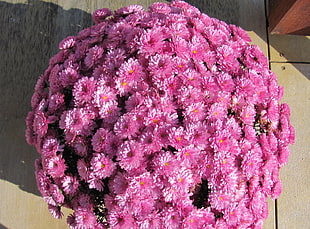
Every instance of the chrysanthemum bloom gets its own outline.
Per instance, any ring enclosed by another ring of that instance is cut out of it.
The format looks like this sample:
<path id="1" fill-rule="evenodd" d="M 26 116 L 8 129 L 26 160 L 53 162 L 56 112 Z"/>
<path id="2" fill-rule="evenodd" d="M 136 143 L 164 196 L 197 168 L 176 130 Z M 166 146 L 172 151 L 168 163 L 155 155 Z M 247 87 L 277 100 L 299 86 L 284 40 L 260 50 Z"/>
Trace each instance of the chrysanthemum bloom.
<path id="1" fill-rule="evenodd" d="M 48 205 L 48 209 L 55 218 L 62 218 L 61 207 L 70 207 L 74 212 L 66 219 L 70 228 L 239 228 L 261 228 L 268 213 L 267 196 L 275 199 L 280 195 L 282 188 L 278 170 L 288 162 L 289 147 L 294 141 L 294 130 L 290 123 L 290 113 L 288 105 L 279 103 L 284 90 L 278 85 L 276 77 L 268 68 L 268 62 L 257 46 L 249 44 L 250 39 L 245 31 L 234 25 L 230 25 L 201 13 L 198 9 L 181 0 L 175 0 L 169 3 L 154 3 L 147 12 L 140 5 L 132 5 L 112 12 L 109 8 L 96 10 L 93 15 L 95 25 L 85 29 L 76 36 L 65 38 L 59 45 L 60 52 L 51 59 L 47 69 L 37 82 L 31 102 L 32 109 L 27 116 L 26 138 L 29 144 L 34 145 L 40 154 L 40 158 L 36 160 L 36 176 L 38 188 Z"/>

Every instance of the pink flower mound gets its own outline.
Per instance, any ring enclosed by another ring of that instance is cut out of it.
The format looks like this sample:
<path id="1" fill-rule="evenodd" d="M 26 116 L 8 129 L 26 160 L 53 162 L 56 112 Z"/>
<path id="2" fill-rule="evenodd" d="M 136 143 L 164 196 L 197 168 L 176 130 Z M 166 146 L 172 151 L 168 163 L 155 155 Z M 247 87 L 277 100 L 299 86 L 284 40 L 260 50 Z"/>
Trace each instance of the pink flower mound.
<path id="1" fill-rule="evenodd" d="M 74 212 L 67 220 L 71 228 L 261 228 L 268 214 L 267 196 L 276 199 L 281 192 L 281 183 L 279 179 L 279 170 L 287 161 L 289 153 L 288 145 L 294 142 L 294 131 L 289 119 L 290 113 L 288 105 L 279 103 L 284 90 L 278 85 L 276 77 L 268 68 L 268 62 L 258 47 L 249 44 L 250 39 L 243 29 L 209 17 L 184 1 L 173 1 L 169 3 L 154 3 L 146 12 L 141 6 L 133 5 L 117 10 L 114 14 L 108 9 L 97 10 L 93 16 L 95 25 L 80 32 L 76 37 L 70 36 L 60 43 L 60 52 L 50 60 L 49 67 L 38 81 L 32 100 L 32 111 L 28 114 L 26 136 L 29 144 L 36 146 L 40 156 L 36 163 L 36 175 L 38 187 L 54 218 L 62 218 L 61 207 L 71 208 Z"/>

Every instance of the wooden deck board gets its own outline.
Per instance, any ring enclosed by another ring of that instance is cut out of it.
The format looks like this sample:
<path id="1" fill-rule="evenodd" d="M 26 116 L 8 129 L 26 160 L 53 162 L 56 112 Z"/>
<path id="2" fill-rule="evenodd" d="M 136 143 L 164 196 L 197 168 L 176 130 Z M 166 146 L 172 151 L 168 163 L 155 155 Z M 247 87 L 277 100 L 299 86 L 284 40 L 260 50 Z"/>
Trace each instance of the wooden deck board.
<path id="1" fill-rule="evenodd" d="M 273 63 L 271 66 L 272 70 L 277 74 L 280 85 L 284 86 L 284 96 L 282 100 L 290 105 L 291 111 L 291 121 L 296 133 L 295 145 L 290 147 L 291 151 L 288 164 L 281 169 L 280 175 L 283 185 L 283 192 L 277 201 L 278 223 L 278 229 L 291 229 L 310 228 L 310 181 L 309 177 L 310 173 L 310 140 L 310 121 L 309 117 L 310 111 L 310 64 L 296 64 L 294 65 L 286 63 Z"/>
<path id="2" fill-rule="evenodd" d="M 157 0 L 87 0 L 83 1 L 65 0 L 54 0 L 34 1 L 33 5 L 11 3 L 27 3 L 27 0 L 7 0 L 8 7 L 0 9 L 0 21 L 4 16 L 13 26 L 16 34 L 10 34 L 8 29 L 4 27 L 4 32 L 8 32 L 5 42 L 8 42 L 9 53 L 0 50 L 0 54 L 6 58 L 0 65 L 3 70 L 1 74 L 1 88 L 2 97 L 0 101 L 3 106 L 1 113 L 0 132 L 1 143 L 0 166 L 0 207 L 0 224 L 11 229 L 28 228 L 66 228 L 66 219 L 54 220 L 47 210 L 47 206 L 36 190 L 33 173 L 33 161 L 37 156 L 34 149 L 26 145 L 23 134 L 25 113 L 31 108 L 29 103 L 35 81 L 47 66 L 48 60 L 57 50 L 58 42 L 65 37 L 76 33 L 83 28 L 91 25 L 91 18 L 90 13 L 96 9 L 106 7 L 114 10 L 129 4 L 141 4 L 146 8 Z M 297 131 L 296 145 L 292 147 L 292 153 L 289 163 L 281 170 L 281 177 L 283 181 L 283 192 L 278 201 L 278 229 L 287 228 L 293 229 L 310 228 L 308 223 L 310 209 L 309 190 L 309 170 L 307 166 L 309 162 L 309 130 L 309 122 L 306 115 L 309 114 L 309 65 L 272 64 L 272 68 L 278 76 L 280 82 L 285 88 L 285 96 L 283 100 L 291 104 L 292 114 L 292 121 Z M 189 0 L 187 1 L 211 16 L 216 17 L 229 23 L 237 24 L 249 32 L 254 44 L 258 45 L 267 56 L 268 52 L 266 29 L 265 7 L 263 0 Z M 271 62 L 281 61 L 310 62 L 309 37 L 281 36 L 272 35 L 270 39 Z M 275 229 L 275 206 L 273 201 L 269 201 L 269 216 L 264 225 L 264 229 Z M 23 10 L 26 15 L 13 15 Z M 23 37 L 22 43 L 18 40 Z M 299 172 L 294 175 L 292 171 Z M 286 69 L 283 73 L 283 65 Z M 29 47 L 24 47 L 29 43 Z"/>
<path id="3" fill-rule="evenodd" d="M 310 36 L 285 35 L 270 35 L 269 39 L 270 47 L 270 60 L 273 62 L 291 62 L 310 63 Z"/>
<path id="4" fill-rule="evenodd" d="M 0 222 L 5 228 L 14 229 L 47 229 L 51 228 L 56 229 L 63 229 L 67 228 L 66 217 L 65 217 L 61 220 L 56 220 L 52 217 L 48 211 L 46 203 L 44 202 L 42 198 L 36 195 L 26 192 L 22 190 L 16 185 L 7 181 L 0 179 L 1 194 L 0 203 L 1 208 L 0 213 Z M 67 216 L 70 212 L 68 209 L 64 211 L 64 215 Z M 2 229 L 1 224 L 0 227 Z"/>

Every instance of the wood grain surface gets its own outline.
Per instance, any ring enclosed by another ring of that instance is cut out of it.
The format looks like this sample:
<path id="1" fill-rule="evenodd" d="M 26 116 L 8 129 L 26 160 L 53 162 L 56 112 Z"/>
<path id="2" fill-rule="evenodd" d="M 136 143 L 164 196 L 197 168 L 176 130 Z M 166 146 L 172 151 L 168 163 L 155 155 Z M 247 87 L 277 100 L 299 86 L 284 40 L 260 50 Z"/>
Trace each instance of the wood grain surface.
<path id="1" fill-rule="evenodd" d="M 34 148 L 27 145 L 24 138 L 25 118 L 30 108 L 30 101 L 35 83 L 40 75 L 47 68 L 50 57 L 57 53 L 58 42 L 69 35 L 75 35 L 81 30 L 91 25 L 91 13 L 98 8 L 110 8 L 114 10 L 130 4 L 141 4 L 146 8 L 157 0 L 52 0 L 48 1 L 30 0 L 9 0 L 0 2 L 0 107 L 0 188 L 0 228 L 23 229 L 67 228 L 66 219 L 56 220 L 48 213 L 47 206 L 37 191 L 34 175 L 34 160 L 38 156 Z M 197 7 L 203 12 L 226 22 L 236 24 L 247 30 L 255 43 L 268 55 L 268 44 L 266 24 L 265 5 L 264 0 L 188 0 L 189 3 Z M 290 169 L 298 170 L 297 161 L 290 167 L 286 167 L 283 184 L 286 196 L 279 203 L 279 220 L 287 219 L 283 223 L 292 220 L 303 220 L 310 215 L 304 213 L 303 217 L 296 217 L 288 212 L 284 214 L 286 199 L 293 195 L 300 195 L 292 189 L 294 180 L 285 178 L 285 173 L 289 175 Z M 276 227 L 275 208 L 274 202 L 270 201 L 270 212 L 269 217 L 264 226 L 265 229 L 271 229 Z M 308 150 L 303 142 L 296 142 L 297 148 L 293 148 L 292 154 L 297 153 L 296 150 L 301 150 L 301 154 L 306 154 Z M 294 204 L 298 205 L 298 211 L 310 210 L 300 204 L 299 200 Z M 304 131 L 304 125 L 296 125 L 304 132 L 309 140 L 309 132 Z M 292 81 L 282 81 L 284 87 L 290 87 Z M 288 98 L 294 101 L 300 98 L 294 94 Z M 299 114 L 295 113 L 294 122 L 299 123 Z M 308 156 L 303 159 L 309 164 Z M 297 91 L 300 84 L 294 84 Z M 284 47 L 276 46 L 275 51 Z M 302 168 L 300 172 L 310 172 Z M 300 184 L 299 189 L 303 190 L 304 186 Z M 309 83 L 309 77 L 304 81 Z M 310 228 L 309 223 L 304 228 Z M 303 75 L 302 71 L 296 71 Z M 290 47 L 285 47 L 288 51 Z M 304 71 L 308 72 L 303 66 Z M 65 215 L 71 212 L 67 211 Z"/>

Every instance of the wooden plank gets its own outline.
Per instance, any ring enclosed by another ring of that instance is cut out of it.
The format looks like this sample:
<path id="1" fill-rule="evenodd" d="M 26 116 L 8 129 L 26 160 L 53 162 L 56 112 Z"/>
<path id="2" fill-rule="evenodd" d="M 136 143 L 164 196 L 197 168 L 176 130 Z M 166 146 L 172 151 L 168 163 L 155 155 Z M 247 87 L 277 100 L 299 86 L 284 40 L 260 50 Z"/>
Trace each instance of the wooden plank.
<path id="1" fill-rule="evenodd" d="M 45 228 L 62 229 L 67 228 L 66 217 L 72 211 L 66 210 L 64 212 L 65 217 L 61 220 L 55 220 L 49 213 L 46 204 L 41 197 L 22 191 L 18 186 L 10 182 L 0 179 L 1 194 L 0 203 L 1 208 L 0 215 L 0 221 L 2 225 L 6 228 L 13 229 L 40 229 Z"/>
<path id="2" fill-rule="evenodd" d="M 25 116 L 30 109 L 30 100 L 37 77 L 47 68 L 49 58 L 57 51 L 59 41 L 70 34 L 75 34 L 84 27 L 91 25 L 91 16 L 83 10 L 65 10 L 58 5 L 39 1 L 27 1 L 13 0 L 5 2 L 0 1 L 0 42 L 1 46 L 0 51 L 1 60 L 0 65 L 0 90 L 1 94 L 0 101 L 1 106 L 0 119 L 0 197 L 0 228 L 18 229 L 23 228 L 35 229 L 46 228 L 66 228 L 66 217 L 61 220 L 55 220 L 48 211 L 47 206 L 37 190 L 34 175 L 34 161 L 38 156 L 35 149 L 26 144 L 24 135 L 25 127 Z M 56 21 L 62 21 L 57 26 Z"/>
<path id="3" fill-rule="evenodd" d="M 306 0 L 271 0 L 270 3 L 269 28 L 272 34 L 285 34 L 306 35 L 310 35 L 310 1 Z"/>
<path id="4" fill-rule="evenodd" d="M 135 4 L 142 5 L 146 10 L 152 3 L 157 2 L 166 2 L 168 1 L 160 0 L 104 0 L 106 1 L 98 0 L 87 1 L 59 0 L 42 0 L 46 2 L 51 2 L 56 4 L 67 10 L 77 8 L 75 9 L 80 9 L 86 11 L 87 13 L 91 13 L 95 10 L 101 8 L 110 8 L 111 10 L 115 10 L 126 6 Z"/>
<path id="5" fill-rule="evenodd" d="M 285 35 L 270 35 L 269 39 L 270 49 L 270 60 L 274 62 L 305 62 L 310 63 L 310 36 Z"/>
<path id="6" fill-rule="evenodd" d="M 265 221 L 263 225 L 263 229 L 276 229 L 275 216 L 275 201 L 270 198 L 269 197 L 267 201 L 268 203 L 268 217 Z"/>
<path id="7" fill-rule="evenodd" d="M 265 5 L 264 1 L 258 0 L 240 0 L 239 8 L 238 25 L 239 25 L 247 31 L 250 36 L 252 40 L 252 44 L 258 45 L 259 48 L 264 52 L 265 56 L 269 57 L 268 56 L 267 32 L 266 25 Z"/>
<path id="8" fill-rule="evenodd" d="M 305 228 L 310 228 L 310 181 L 309 177 L 310 171 L 310 153 L 309 155 L 310 143 L 309 141 L 310 137 L 310 121 L 309 117 L 310 109 L 310 64 L 296 64 L 294 65 L 286 63 L 273 63 L 271 66 L 273 71 L 277 74 L 280 85 L 284 86 L 284 96 L 282 101 L 288 103 L 291 109 L 291 120 L 292 124 L 295 128 L 296 137 L 294 145 L 290 147 L 291 151 L 288 164 L 282 168 L 280 175 L 283 185 L 283 191 L 278 200 L 277 199 L 278 221 L 278 225 L 280 229 Z"/>

